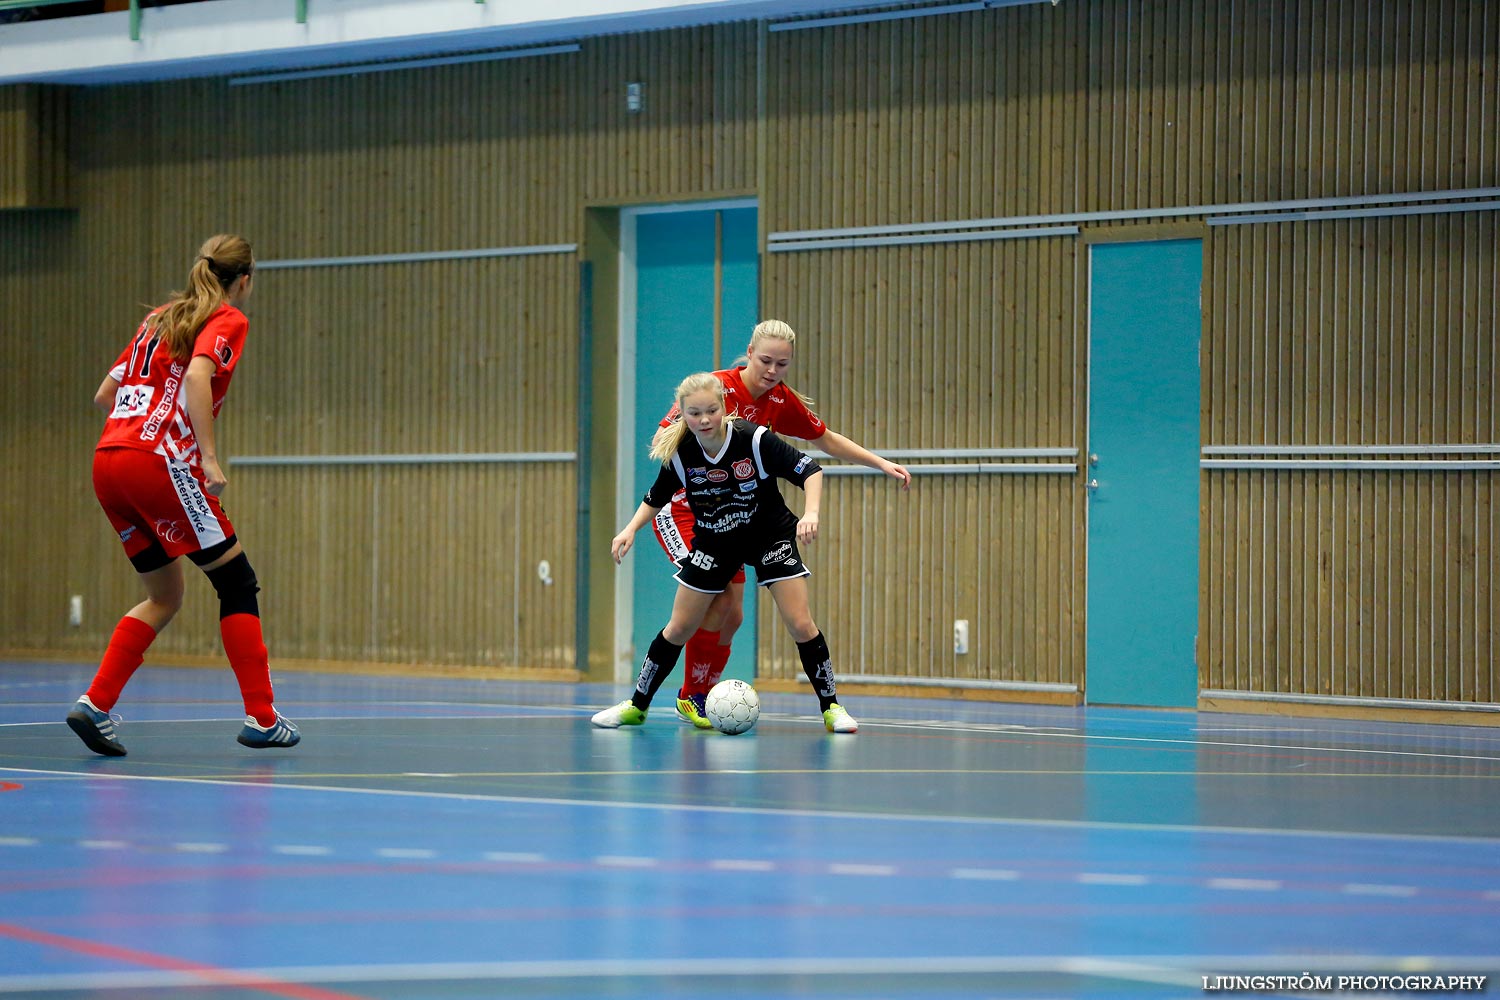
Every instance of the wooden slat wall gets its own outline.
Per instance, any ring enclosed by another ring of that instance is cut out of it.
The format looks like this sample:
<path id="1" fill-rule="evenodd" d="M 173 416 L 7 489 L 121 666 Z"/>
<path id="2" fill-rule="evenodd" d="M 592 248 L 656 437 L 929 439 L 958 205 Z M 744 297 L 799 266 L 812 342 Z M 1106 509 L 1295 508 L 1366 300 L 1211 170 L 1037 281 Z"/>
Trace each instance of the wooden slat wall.
<path id="1" fill-rule="evenodd" d="M 237 391 L 253 392 L 261 410 L 255 422 L 237 422 L 225 445 L 241 455 L 344 455 L 567 452 L 575 445 L 577 338 L 558 334 L 568 329 L 567 300 L 533 303 L 533 289 L 567 288 L 577 268 L 570 254 L 508 259 L 262 271 L 257 294 L 267 304 L 255 321 L 283 334 L 262 339 Z M 575 493 L 575 467 L 565 462 L 516 464 L 400 465 L 371 468 L 249 467 L 239 475 L 255 485 L 289 544 L 274 550 L 272 566 L 284 565 L 284 654 L 326 659 L 328 647 L 349 651 L 335 658 L 572 668 L 573 524 L 550 514 Z M 298 572 L 307 551 L 318 551 L 318 579 Z M 348 607 L 327 608 L 327 593 L 350 595 Z M 543 559 L 555 568 L 548 587 L 535 570 Z"/>
<path id="2" fill-rule="evenodd" d="M 579 242 L 586 204 L 650 201 L 749 189 L 755 181 L 755 25 L 743 24 L 595 41 L 574 55 L 241 87 L 212 79 L 73 92 L 79 212 L 62 220 L 43 213 L 0 214 L 0 293 L 8 329 L 0 353 L 6 373 L 37 373 L 0 398 L 0 470 L 13 485 L 0 499 L 10 524 L 38 526 L 0 537 L 0 646 L 97 654 L 119 614 L 138 600 L 137 585 L 90 493 L 88 468 L 99 424 L 87 401 L 146 306 L 182 284 L 198 242 L 215 231 L 243 231 L 263 261 Z M 234 455 L 572 451 L 577 443 L 577 255 L 566 254 L 457 261 L 260 271 L 251 310 L 251 340 L 219 426 L 232 477 L 226 501 L 260 577 L 273 657 L 473 665 L 552 673 L 574 667 L 576 467 L 569 463 L 385 466 L 233 466 Z M 216 602 L 208 585 L 190 572 L 188 606 L 154 647 L 153 656 L 218 654 Z M 647 113 L 625 114 L 624 84 L 644 82 Z M 69 594 L 84 596 L 85 627 L 73 631 L 64 623 Z M 551 567 L 552 586 L 537 575 L 542 559 Z"/>
<path id="3" fill-rule="evenodd" d="M 1137 0 L 1034 7 L 772 34 L 768 43 L 766 228 L 781 231 L 1483 187 L 1499 183 L 1500 9 L 1481 3 L 1318 2 L 1234 5 Z M 1378 426 L 1389 441 L 1500 441 L 1484 396 L 1494 379 L 1494 214 L 1347 224 L 1305 223 L 1213 231 L 1206 254 L 1204 442 L 1369 440 Z M 1322 518 L 1278 476 L 1204 474 L 1202 685 L 1247 690 L 1487 700 L 1493 688 L 1493 474 L 1405 475 L 1394 521 L 1366 546 L 1358 607 L 1334 617 L 1299 558 L 1309 533 L 1368 533 L 1378 495 L 1366 481 L 1360 518 L 1340 502 L 1367 476 L 1323 473 Z M 931 249 L 855 249 L 769 256 L 764 310 L 811 330 L 798 376 L 815 384 L 835 427 L 874 447 L 953 447 L 970 439 L 974 379 L 945 354 L 948 343 L 1014 323 L 1048 352 L 1086 355 L 1087 290 L 1075 263 L 1040 258 L 1038 272 L 986 272 L 978 258 L 930 268 Z M 947 652 L 950 623 L 971 606 L 942 571 L 977 582 L 1014 559 L 1000 556 L 973 566 L 969 540 L 984 520 L 1046 539 L 1053 525 L 1081 540 L 1084 514 L 1069 483 L 1046 508 L 1012 522 L 1002 515 L 1011 483 L 981 480 L 978 501 L 956 500 L 966 487 L 919 480 L 918 519 L 960 535 L 926 568 L 895 510 L 867 523 L 868 484 L 832 483 L 833 522 L 850 537 L 900 540 L 861 557 L 825 549 L 836 580 L 883 580 L 888 566 L 907 588 L 886 607 L 871 601 L 868 582 L 846 598 L 824 572 L 814 592 L 849 673 L 1082 681 L 1083 556 L 1049 549 L 1029 581 L 1042 611 L 1038 629 L 1013 631 L 1029 609 L 982 604 L 970 663 Z M 1044 411 L 1071 418 L 1064 440 L 1050 440 L 1006 410 L 1007 445 L 1085 444 L 1083 361 L 1074 382 L 1033 382 Z M 1007 312 L 1006 296 L 1033 280 L 1056 291 L 1049 323 Z M 761 640 L 771 646 L 779 676 L 795 677 L 799 668 L 773 617 L 764 613 Z M 1339 396 L 1352 400 L 1363 438 L 1308 411 Z M 1328 353 L 1316 376 L 1278 346 L 1312 342 Z M 1270 503 L 1248 510 L 1217 495 L 1231 482 Z M 971 369 L 1005 382 L 1021 376 L 979 353 Z M 1322 248 L 1309 260 L 1272 254 L 1299 241 Z M 1455 225 L 1422 259 L 1404 249 Z M 882 622 L 881 643 L 852 639 L 870 619 Z M 1389 555 L 1420 547 L 1391 578 Z M 929 305 L 960 286 L 968 304 Z M 1406 406 L 1394 420 L 1393 401 L 1435 398 L 1442 403 Z M 1066 634 L 1059 667 L 1047 638 Z M 831 329 L 848 354 L 820 346 Z M 852 398 L 852 427 L 838 420 Z M 1388 341 L 1349 345 L 1350 335 Z"/>
<path id="4" fill-rule="evenodd" d="M 218 229 L 245 231 L 263 260 L 581 242 L 587 207 L 758 193 L 764 232 L 1500 186 L 1500 7 L 1466 0 L 1302 0 L 1226 5 L 1207 0 L 1071 0 L 1065 3 L 787 32 L 745 24 L 589 40 L 577 55 L 245 87 L 202 81 L 72 91 L 73 213 L 0 212 L 1 361 L 18 390 L 0 396 L 0 473 L 25 487 L 0 493 L 7 524 L 42 526 L 0 534 L 0 604 L 7 646 L 96 651 L 135 589 L 87 489 L 88 455 L 99 423 L 85 402 L 143 306 L 181 283 L 196 242 Z M 1494 474 L 1204 472 L 1200 665 L 1207 688 L 1470 700 L 1494 698 Z M 1204 443 L 1495 442 L 1495 214 L 1212 228 L 1205 244 Z M 232 453 L 571 450 L 576 439 L 576 256 L 261 272 L 249 354 L 224 415 L 225 447 Z M 571 663 L 574 470 L 570 465 L 231 470 L 231 505 L 265 583 L 271 644 L 285 655 L 494 665 L 534 671 Z M 796 379 L 836 429 L 873 448 L 1086 446 L 1087 294 L 1081 247 L 1068 238 L 764 254 L 761 311 L 789 320 L 802 335 Z M 814 601 L 842 672 L 1084 685 L 1084 510 L 1078 476 L 922 477 L 909 497 L 872 478 L 830 480 L 825 541 L 813 549 Z M 213 596 L 195 580 L 188 610 L 161 643 L 167 651 L 215 653 Z M 762 671 L 783 679 L 799 672 L 785 638 L 766 625 Z M 973 621 L 975 653 L 953 657 L 948 631 L 955 617 Z M 65 628 L 67 594 L 85 594 L 86 627 Z M 646 112 L 624 113 L 625 83 L 642 82 Z M 541 558 L 553 566 L 554 587 L 535 578 Z"/>
<path id="5" fill-rule="evenodd" d="M 1085 382 L 1071 305 L 1076 297 L 1080 247 L 1071 239 L 1042 239 L 768 255 L 765 261 L 765 297 L 799 332 L 796 376 L 831 428 L 873 449 L 1080 447 L 1081 403 L 1074 390 Z M 1082 493 L 1076 475 L 1054 474 L 920 475 L 908 496 L 888 480 L 860 477 L 827 477 L 821 539 L 805 554 L 816 575 L 812 582 L 814 614 L 831 641 L 840 673 L 1082 684 L 1082 617 L 1073 610 L 1083 580 Z M 802 675 L 797 655 L 769 601 L 761 599 L 762 667 L 783 680 Z M 954 655 L 951 630 L 956 619 L 971 620 L 973 653 Z"/>
<path id="6" fill-rule="evenodd" d="M 1073 96 L 1084 73 L 1083 11 L 1075 5 L 881 22 L 771 34 L 768 41 L 766 227 L 773 231 L 994 217 L 1070 210 L 1080 205 L 1078 166 L 1068 156 L 1082 146 L 1084 119 Z M 763 260 L 763 309 L 799 329 L 797 384 L 816 398 L 830 427 L 872 449 L 1082 447 L 1081 248 L 1067 238 L 769 254 Z M 809 553 L 814 614 L 830 641 L 838 674 L 1083 685 L 1083 500 L 1076 476 L 1052 475 L 919 476 L 909 496 L 874 478 L 831 478 L 825 488 L 823 540 Z M 762 669 L 782 680 L 802 675 L 797 655 L 766 596 L 761 599 Z M 956 619 L 971 620 L 971 654 L 954 655 L 951 632 Z"/>
<path id="7" fill-rule="evenodd" d="M 1493 184 L 1500 151 L 1495 65 L 1500 39 L 1500 8 L 1464 0 L 1305 0 L 1229 5 L 1200 0 L 1096 0 L 769 34 L 767 225 L 773 231 L 1036 214 L 1150 208 L 1477 187 Z"/>
<path id="8" fill-rule="evenodd" d="M 1200 655 L 1207 689 L 1463 701 L 1495 701 L 1496 616 L 1494 584 L 1500 553 L 1492 471 L 1209 471 L 1204 474 L 1206 569 Z M 1496 332 L 1500 327 L 1495 212 L 1215 229 L 1209 256 L 1222 266 L 1206 287 L 1212 444 L 1447 445 L 1500 442 Z"/>
<path id="9" fill-rule="evenodd" d="M 0 210 L 69 207 L 71 173 L 67 155 L 68 137 L 68 98 L 66 89 L 50 86 L 25 85 L 0 88 Z"/>
<path id="10" fill-rule="evenodd" d="M 1082 209 L 1079 169 L 1086 121 L 1075 96 L 1085 78 L 1085 5 L 1068 3 L 1055 8 L 1032 7 L 771 33 L 767 43 L 767 171 L 764 181 L 766 227 L 772 231 L 978 218 Z"/>

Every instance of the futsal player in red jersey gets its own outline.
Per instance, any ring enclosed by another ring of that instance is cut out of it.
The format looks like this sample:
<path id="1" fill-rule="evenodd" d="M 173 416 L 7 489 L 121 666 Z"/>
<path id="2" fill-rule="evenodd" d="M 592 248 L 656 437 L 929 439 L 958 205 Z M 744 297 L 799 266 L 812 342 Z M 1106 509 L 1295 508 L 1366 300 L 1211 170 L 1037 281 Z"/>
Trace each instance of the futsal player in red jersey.
<path id="1" fill-rule="evenodd" d="M 92 683 L 67 716 L 68 725 L 96 754 L 125 756 L 111 711 L 153 640 L 181 608 L 185 584 L 179 558 L 185 556 L 204 571 L 219 597 L 221 637 L 248 715 L 237 741 L 252 748 L 291 747 L 300 741 L 299 730 L 276 711 L 257 600 L 258 582 L 219 498 L 228 483 L 216 447 L 214 424 L 244 347 L 249 322 L 242 310 L 253 290 L 254 259 L 249 243 L 237 235 L 216 235 L 203 244 L 190 271 L 188 289 L 148 314 L 97 390 L 93 402 L 108 416 L 95 452 L 93 478 L 95 493 L 148 595 L 119 620 Z"/>
<path id="2" fill-rule="evenodd" d="M 747 365 L 711 373 L 724 385 L 726 410 L 735 416 L 784 435 L 816 442 L 831 457 L 865 465 L 900 481 L 903 489 L 910 489 L 911 474 L 902 466 L 888 461 L 828 428 L 810 408 L 808 401 L 783 381 L 793 359 L 796 334 L 791 326 L 780 320 L 765 320 L 754 328 L 747 351 Z M 740 571 L 709 607 L 701 626 L 687 642 L 684 680 L 676 698 L 679 718 L 699 728 L 712 728 L 704 712 L 705 696 L 722 675 L 730 655 L 733 636 L 743 621 L 744 571 Z M 694 517 L 681 490 L 652 521 L 658 540 L 674 564 L 679 564 L 692 549 Z M 659 425 L 665 430 L 677 422 L 681 408 L 675 405 Z"/>
<path id="3" fill-rule="evenodd" d="M 810 615 L 805 567 L 798 547 L 817 538 L 823 473 L 816 462 L 762 427 L 726 413 L 726 391 L 715 373 L 699 373 L 682 381 L 675 397 L 683 418 L 656 436 L 650 455 L 664 464 L 628 525 L 612 540 L 611 552 L 618 563 L 632 546 L 635 533 L 668 504 L 675 493 L 683 491 L 696 523 L 692 552 L 678 564 L 678 586 L 670 620 L 649 645 L 631 699 L 593 715 L 591 724 L 604 729 L 643 724 L 652 699 L 717 595 L 722 594 L 747 563 L 755 565 L 757 582 L 768 588 L 797 647 L 802 666 L 818 698 L 825 727 L 831 733 L 857 733 L 857 723 L 838 702 L 830 652 L 826 640 Z M 791 513 L 777 487 L 777 478 L 793 483 L 805 491 L 804 513 L 800 519 Z"/>

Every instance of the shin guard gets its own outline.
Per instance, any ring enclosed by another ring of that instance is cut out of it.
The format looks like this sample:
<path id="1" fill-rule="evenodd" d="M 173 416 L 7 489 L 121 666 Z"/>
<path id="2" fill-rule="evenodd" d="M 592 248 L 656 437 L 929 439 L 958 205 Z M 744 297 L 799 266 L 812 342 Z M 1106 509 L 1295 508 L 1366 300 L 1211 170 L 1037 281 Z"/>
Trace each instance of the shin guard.
<path id="1" fill-rule="evenodd" d="M 144 655 L 158 633 L 145 622 L 128 615 L 122 618 L 115 628 L 98 670 L 86 694 L 95 707 L 107 713 L 114 707 L 124 686 L 143 662 Z"/>
<path id="2" fill-rule="evenodd" d="M 223 645 L 241 692 L 246 714 L 263 727 L 272 727 L 276 722 L 272 684 L 269 674 L 268 652 L 264 643 L 260 618 L 256 615 L 241 613 L 222 618 L 220 623 Z"/>

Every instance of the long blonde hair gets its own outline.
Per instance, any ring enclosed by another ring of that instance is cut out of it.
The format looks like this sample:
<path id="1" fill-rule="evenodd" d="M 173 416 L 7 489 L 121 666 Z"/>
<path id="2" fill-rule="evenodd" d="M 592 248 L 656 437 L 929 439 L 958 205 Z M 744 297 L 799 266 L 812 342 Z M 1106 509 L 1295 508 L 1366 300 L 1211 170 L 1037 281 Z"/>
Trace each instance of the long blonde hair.
<path id="1" fill-rule="evenodd" d="M 249 242 L 237 235 L 221 234 L 209 238 L 202 246 L 190 271 L 187 290 L 173 292 L 168 302 L 146 320 L 151 330 L 160 337 L 173 358 L 179 361 L 189 360 L 196 337 L 212 314 L 226 301 L 229 289 L 240 276 L 253 273 L 253 254 Z"/>
<path id="2" fill-rule="evenodd" d="M 654 439 L 648 455 L 666 465 L 679 449 L 688 430 L 683 415 L 683 403 L 687 396 L 705 392 L 714 393 L 722 407 L 725 403 L 724 386 L 715 375 L 708 373 L 695 373 L 684 379 L 677 388 L 675 398 L 678 419 L 668 426 L 661 429 Z M 732 415 L 726 411 L 725 420 L 731 419 Z"/>
<path id="3" fill-rule="evenodd" d="M 796 332 L 788 323 L 777 319 L 768 319 L 757 324 L 753 329 L 748 348 L 748 353 L 753 354 L 757 344 L 765 340 L 775 340 L 787 343 L 795 351 Z M 782 387 L 793 394 L 811 411 L 814 401 L 783 382 Z"/>

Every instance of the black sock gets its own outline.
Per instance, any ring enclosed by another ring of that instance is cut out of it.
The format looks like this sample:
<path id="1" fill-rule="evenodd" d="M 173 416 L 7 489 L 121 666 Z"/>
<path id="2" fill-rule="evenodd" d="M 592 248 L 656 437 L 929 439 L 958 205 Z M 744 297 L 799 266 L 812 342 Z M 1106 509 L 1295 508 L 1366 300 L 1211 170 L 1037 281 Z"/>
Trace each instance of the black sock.
<path id="1" fill-rule="evenodd" d="M 807 642 L 798 642 L 797 647 L 804 671 L 811 682 L 820 704 L 820 711 L 826 711 L 836 700 L 836 689 L 830 651 L 821 631 Z"/>
<path id="2" fill-rule="evenodd" d="M 652 642 L 644 659 L 631 700 L 634 705 L 643 711 L 648 709 L 654 696 L 676 664 L 684 646 L 671 643 L 665 639 L 663 632 L 659 632 Z"/>

